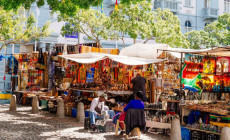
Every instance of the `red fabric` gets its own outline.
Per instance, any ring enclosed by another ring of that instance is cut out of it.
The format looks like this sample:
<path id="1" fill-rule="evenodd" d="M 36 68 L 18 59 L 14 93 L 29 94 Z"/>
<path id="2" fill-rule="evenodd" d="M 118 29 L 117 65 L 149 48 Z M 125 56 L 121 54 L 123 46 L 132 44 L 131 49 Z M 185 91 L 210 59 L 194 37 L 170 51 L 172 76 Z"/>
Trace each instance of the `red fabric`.
<path id="1" fill-rule="evenodd" d="M 167 114 L 173 115 L 177 114 L 175 112 L 167 111 Z"/>
<path id="2" fill-rule="evenodd" d="M 126 112 L 121 112 L 119 119 L 119 121 L 123 121 L 124 122 L 125 118 Z M 121 128 L 124 129 L 124 123 L 121 123 L 120 124 Z"/>

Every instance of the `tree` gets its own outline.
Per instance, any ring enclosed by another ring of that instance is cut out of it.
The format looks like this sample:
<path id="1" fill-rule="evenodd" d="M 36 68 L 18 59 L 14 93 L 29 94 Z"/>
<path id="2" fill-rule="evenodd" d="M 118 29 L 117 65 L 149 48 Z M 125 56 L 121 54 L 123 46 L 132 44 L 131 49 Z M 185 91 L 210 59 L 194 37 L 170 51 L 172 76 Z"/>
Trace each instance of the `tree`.
<path id="1" fill-rule="evenodd" d="M 189 44 L 189 43 L 186 39 L 186 38 L 181 31 L 180 22 L 180 21 L 177 16 L 174 15 L 169 9 L 165 9 L 163 10 L 159 8 L 157 10 L 152 12 L 152 13 L 150 16 L 152 17 L 147 19 L 151 19 L 148 22 L 148 23 L 151 27 L 151 35 L 145 42 L 145 43 L 149 40 L 153 38 L 155 38 L 155 41 L 158 43 L 164 43 L 169 45 L 172 47 L 181 47 L 188 48 Z"/>
<path id="2" fill-rule="evenodd" d="M 26 9 L 30 9 L 31 5 L 33 4 L 37 4 L 38 7 L 44 6 L 46 2 L 54 11 L 60 11 L 60 13 L 65 14 L 72 16 L 75 15 L 78 8 L 88 9 L 91 6 L 96 6 L 100 5 L 103 1 L 104 0 L 0 0 L 0 7 L 3 7 L 5 11 L 6 10 L 18 10 L 18 8 L 22 6 L 26 8 Z M 121 0 L 122 3 L 128 3 L 130 4 L 132 2 L 143 1 L 141 0 Z"/>
<path id="3" fill-rule="evenodd" d="M 133 5 L 129 5 L 125 4 L 124 5 L 120 4 L 119 6 L 119 10 L 113 12 L 110 17 L 111 17 L 109 27 L 111 31 L 112 29 L 115 33 L 116 31 L 116 39 L 120 39 L 123 41 L 124 47 L 125 45 L 124 39 L 126 33 L 127 34 L 132 38 L 134 39 L 134 44 L 139 35 L 142 39 L 144 39 L 150 36 L 151 32 L 151 26 L 148 24 L 147 23 L 148 18 L 150 18 L 151 11 L 152 9 L 152 5 L 146 1 L 142 1 L 144 2 L 137 3 Z"/>
<path id="4" fill-rule="evenodd" d="M 73 16 L 74 17 L 70 17 L 67 15 L 60 15 L 59 17 L 59 21 L 65 21 L 69 24 L 64 25 L 62 29 L 62 33 L 63 37 L 65 34 L 72 34 L 78 32 L 80 32 L 87 36 L 90 39 L 96 42 L 99 48 L 101 45 L 100 41 L 103 39 L 108 40 L 106 39 L 111 39 L 113 35 L 113 32 L 110 32 L 107 28 L 110 18 L 105 16 L 106 15 L 96 10 L 90 9 L 79 9 L 78 14 Z"/>
<path id="5" fill-rule="evenodd" d="M 156 42 L 161 43 L 169 44 L 172 47 L 178 46 L 179 47 L 183 46 L 184 47 L 188 47 L 189 43 L 181 32 L 180 23 L 179 19 L 171 12 L 168 10 L 157 9 L 156 11 L 153 11 L 153 7 L 151 3 L 145 0 L 144 2 L 144 0 L 140 2 L 137 1 L 136 4 L 124 4 L 119 5 L 119 9 L 118 11 L 114 11 L 111 16 L 111 28 L 115 31 L 116 31 L 120 32 L 119 37 L 116 37 L 123 40 L 124 39 L 124 35 L 127 34 L 132 38 L 134 39 L 134 44 L 135 42 L 136 38 L 141 37 L 141 39 L 146 39 L 145 43 L 154 38 Z"/>
<path id="6" fill-rule="evenodd" d="M 7 11 L 0 9 L 0 41 L 1 45 L 0 50 L 8 45 L 13 44 L 26 44 L 24 43 L 31 41 L 29 40 L 35 39 L 40 37 L 44 37 L 49 35 L 48 28 L 49 24 L 48 23 L 46 24 L 41 28 L 36 28 L 35 25 L 36 21 L 32 13 L 28 18 L 26 18 L 21 14 L 18 12 L 23 9 L 19 9 L 17 12 L 11 11 L 13 10 Z"/>
<path id="7" fill-rule="evenodd" d="M 190 43 L 190 48 L 197 49 L 199 49 L 203 47 L 208 48 L 216 46 L 223 46 L 230 45 L 230 33 L 229 29 L 230 25 L 230 14 L 228 13 L 226 13 L 218 17 L 218 20 L 211 23 L 205 26 L 204 30 L 198 31 L 191 31 L 185 34 L 186 36 L 186 37 Z"/>

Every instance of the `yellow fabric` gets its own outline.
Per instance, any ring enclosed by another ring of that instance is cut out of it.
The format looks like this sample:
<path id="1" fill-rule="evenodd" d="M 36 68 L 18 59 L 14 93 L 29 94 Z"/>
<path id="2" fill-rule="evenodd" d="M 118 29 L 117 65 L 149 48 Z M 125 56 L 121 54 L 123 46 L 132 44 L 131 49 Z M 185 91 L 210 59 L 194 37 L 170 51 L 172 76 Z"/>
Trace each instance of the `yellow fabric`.
<path id="1" fill-rule="evenodd" d="M 116 3 L 115 8 L 116 12 L 118 9 L 118 5 Z"/>
<path id="2" fill-rule="evenodd" d="M 210 121 L 210 124 L 217 126 L 226 127 L 224 126 L 229 127 L 230 127 L 230 123 L 224 123 L 214 122 Z"/>
<path id="3" fill-rule="evenodd" d="M 11 99 L 12 94 L 0 94 L 0 99 Z"/>

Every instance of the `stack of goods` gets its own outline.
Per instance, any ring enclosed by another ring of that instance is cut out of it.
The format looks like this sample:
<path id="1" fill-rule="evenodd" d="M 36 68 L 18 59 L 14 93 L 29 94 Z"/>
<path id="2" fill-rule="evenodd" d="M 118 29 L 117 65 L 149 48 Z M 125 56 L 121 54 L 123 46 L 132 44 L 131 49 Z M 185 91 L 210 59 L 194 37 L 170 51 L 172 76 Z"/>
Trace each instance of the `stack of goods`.
<path id="1" fill-rule="evenodd" d="M 164 111 L 158 111 L 155 113 L 151 114 L 145 118 L 147 119 L 145 120 L 150 120 L 154 122 L 169 123 L 171 123 L 172 119 L 172 115 L 168 114 Z"/>
<path id="2" fill-rule="evenodd" d="M 230 102 L 218 102 L 214 103 L 202 104 L 188 105 L 187 107 L 192 110 L 198 110 L 206 112 L 218 114 L 223 115 L 230 115 L 230 111 L 229 110 L 230 106 Z"/>
<path id="3" fill-rule="evenodd" d="M 152 109 L 161 110 L 162 108 L 162 103 L 158 102 L 160 103 L 151 103 L 145 106 L 145 108 Z"/>

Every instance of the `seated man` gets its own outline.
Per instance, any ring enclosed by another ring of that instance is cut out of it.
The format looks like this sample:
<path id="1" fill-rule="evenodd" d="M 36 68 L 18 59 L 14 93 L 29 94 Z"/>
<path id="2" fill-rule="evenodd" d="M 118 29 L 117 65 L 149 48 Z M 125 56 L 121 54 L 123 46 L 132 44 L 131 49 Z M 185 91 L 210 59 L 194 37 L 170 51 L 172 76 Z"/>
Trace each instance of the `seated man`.
<path id="1" fill-rule="evenodd" d="M 111 119 L 112 118 L 116 115 L 115 114 L 113 110 L 109 110 L 107 106 L 104 105 L 105 100 L 107 99 L 107 95 L 103 93 L 103 94 L 98 97 L 99 98 L 94 98 L 91 103 L 90 110 L 90 117 L 92 128 L 94 131 L 95 129 L 95 119 L 103 119 L 104 116 L 101 114 L 103 110 L 104 111 L 108 111 L 108 113 Z"/>
<path id="2" fill-rule="evenodd" d="M 115 116 L 113 121 L 115 125 L 118 119 L 120 120 L 118 121 L 124 121 L 126 113 L 128 109 L 144 109 L 144 102 L 142 101 L 143 95 L 142 91 L 137 91 L 139 92 L 136 92 L 135 96 L 135 100 L 131 100 L 126 106 L 124 109 L 124 112 L 120 112 L 122 113 L 116 115 L 116 118 Z M 120 135 L 121 135 L 125 132 L 121 131 Z M 123 124 L 121 124 L 121 128 L 123 129 Z"/>

